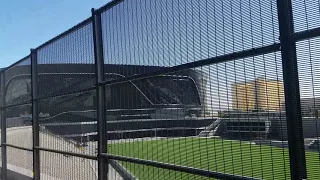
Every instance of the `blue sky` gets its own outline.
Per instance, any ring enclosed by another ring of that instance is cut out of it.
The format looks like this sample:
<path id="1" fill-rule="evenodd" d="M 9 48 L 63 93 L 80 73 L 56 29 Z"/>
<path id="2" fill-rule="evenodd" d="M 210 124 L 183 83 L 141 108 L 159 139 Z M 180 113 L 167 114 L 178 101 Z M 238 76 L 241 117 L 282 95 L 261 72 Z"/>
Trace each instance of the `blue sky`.
<path id="1" fill-rule="evenodd" d="M 272 0 L 172 0 L 127 0 L 102 14 L 103 42 L 105 63 L 116 64 L 129 64 L 171 66 L 243 50 L 272 44 L 279 41 L 276 1 Z M 91 15 L 91 7 L 99 8 L 109 0 L 96 0 L 92 1 L 82 0 L 47 1 L 33 0 L 26 2 L 15 0 L 5 2 L 0 5 L 0 67 L 8 66 L 28 54 L 30 48 L 34 48 L 45 42 L 78 23 Z M 282 80 L 281 54 L 278 52 L 222 63 L 197 68 L 204 72 L 203 76 L 208 79 L 207 88 L 212 109 L 227 108 L 231 99 L 231 84 L 240 81 L 244 82 L 260 77 Z M 93 63 L 93 44 L 91 23 L 79 29 L 75 32 L 47 46 L 43 50 L 38 52 L 38 63 Z M 297 43 L 297 50 L 301 97 L 320 97 L 320 38 L 315 38 Z M 293 13 L 296 32 L 319 27 L 320 5 L 318 1 L 310 0 L 293 0 Z"/>
<path id="2" fill-rule="evenodd" d="M 109 2 L 111 0 L 60 0 L 56 1 L 42 0 L 1 0 L 0 5 L 0 67 L 5 67 L 19 60 L 29 54 L 30 48 L 34 48 L 49 40 L 59 34 L 90 16 L 91 16 L 91 8 L 98 8 Z"/>

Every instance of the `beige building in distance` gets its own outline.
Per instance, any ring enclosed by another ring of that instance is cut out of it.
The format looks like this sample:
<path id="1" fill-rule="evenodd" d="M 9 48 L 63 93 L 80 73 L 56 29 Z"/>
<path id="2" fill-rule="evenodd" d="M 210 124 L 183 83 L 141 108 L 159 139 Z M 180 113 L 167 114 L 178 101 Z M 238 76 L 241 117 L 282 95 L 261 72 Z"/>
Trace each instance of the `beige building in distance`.
<path id="1" fill-rule="evenodd" d="M 276 111 L 281 110 L 284 100 L 284 90 L 282 81 L 272 80 L 266 80 L 263 78 L 258 78 L 254 81 L 242 82 L 236 83 L 232 85 L 232 106 L 234 110 L 248 111 L 255 110 L 263 110 Z"/>

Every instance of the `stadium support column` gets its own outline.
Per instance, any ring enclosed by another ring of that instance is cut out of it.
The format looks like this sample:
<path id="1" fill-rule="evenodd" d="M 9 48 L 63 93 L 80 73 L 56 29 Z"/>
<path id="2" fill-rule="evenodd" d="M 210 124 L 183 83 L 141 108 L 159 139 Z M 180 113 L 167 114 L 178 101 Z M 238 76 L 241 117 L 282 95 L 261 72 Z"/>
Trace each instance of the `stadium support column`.
<path id="1" fill-rule="evenodd" d="M 2 164 L 2 170 L 1 168 L 2 174 L 1 179 L 7 179 L 7 148 L 4 144 L 6 143 L 6 126 L 5 111 L 4 109 L 5 105 L 5 72 L 1 73 L 1 142 L 2 146 L 1 146 Z"/>
<path id="2" fill-rule="evenodd" d="M 106 180 L 108 177 L 108 160 L 100 155 L 103 153 L 107 153 L 107 141 L 106 132 L 107 126 L 106 119 L 105 90 L 105 86 L 100 84 L 100 83 L 104 81 L 104 68 L 103 49 L 102 38 L 101 15 L 101 11 L 96 11 L 92 8 L 92 24 L 93 28 L 94 48 L 94 53 L 96 72 L 96 84 L 97 110 L 98 142 L 98 180 Z"/>
<path id="3" fill-rule="evenodd" d="M 39 147 L 39 122 L 38 103 L 38 96 L 37 92 L 38 88 L 38 82 L 37 75 L 38 77 L 37 68 L 37 50 L 32 49 L 31 52 L 31 67 L 32 97 L 32 122 L 33 142 L 33 170 L 34 178 L 35 180 L 39 180 L 40 178 L 40 153 L 38 148 L 36 147 Z"/>
<path id="4" fill-rule="evenodd" d="M 292 4 L 291 0 L 277 0 L 277 5 L 279 24 L 280 35 L 281 51 L 284 85 L 285 96 L 286 114 L 287 128 L 289 149 L 290 163 L 291 178 L 295 180 L 307 179 L 305 154 L 303 134 L 302 120 L 300 98 L 298 73 L 297 64 L 296 46 L 295 41 L 293 37 L 294 31 L 292 8 Z"/>

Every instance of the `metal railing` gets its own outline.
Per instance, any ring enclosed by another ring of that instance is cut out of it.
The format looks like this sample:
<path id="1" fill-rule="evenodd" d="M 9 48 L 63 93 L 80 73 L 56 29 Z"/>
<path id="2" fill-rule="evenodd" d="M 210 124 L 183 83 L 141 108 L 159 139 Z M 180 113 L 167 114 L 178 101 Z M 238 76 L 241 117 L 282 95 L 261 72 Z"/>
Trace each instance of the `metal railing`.
<path id="1" fill-rule="evenodd" d="M 98 9 L 92 9 L 92 16 L 63 33 L 34 49 L 24 58 L 1 71 L 1 152 L 2 160 L 1 179 L 19 178 L 34 179 L 194 179 L 206 177 L 216 179 L 306 179 L 319 179 L 320 149 L 318 116 L 313 116 L 319 109 L 317 101 L 319 85 L 317 56 L 318 50 L 317 40 L 320 32 L 316 17 L 320 17 L 320 5 L 314 2 L 283 0 L 254 1 L 160 0 L 115 0 Z M 303 112 L 307 109 L 313 112 Z"/>

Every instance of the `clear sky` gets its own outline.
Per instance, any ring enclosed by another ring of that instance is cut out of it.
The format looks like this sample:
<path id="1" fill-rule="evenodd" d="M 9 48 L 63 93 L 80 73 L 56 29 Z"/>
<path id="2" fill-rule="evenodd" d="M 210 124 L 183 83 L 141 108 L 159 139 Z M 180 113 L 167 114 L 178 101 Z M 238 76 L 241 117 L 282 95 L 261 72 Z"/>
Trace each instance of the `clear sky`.
<path id="1" fill-rule="evenodd" d="M 110 0 L 58 0 L 53 1 L 49 0 L 1 0 L 0 5 L 0 68 L 5 67 L 19 60 L 29 54 L 31 48 L 35 48 L 80 22 L 91 15 L 91 8 L 98 8 L 109 2 Z"/>
<path id="2" fill-rule="evenodd" d="M 129 64 L 167 66 L 173 66 L 252 48 L 264 46 L 279 42 L 278 22 L 276 1 L 272 0 L 265 1 L 251 0 L 173 0 L 127 0 L 102 13 L 102 23 L 104 54 L 105 64 Z M 110 0 L 70 0 L 48 1 L 32 0 L 26 1 L 10 0 L 3 0 L 0 4 L 0 67 L 7 66 L 29 54 L 30 48 L 34 48 L 63 32 L 91 15 L 90 9 L 100 7 Z M 209 101 L 212 101 L 212 109 L 220 109 L 229 107 L 231 99 L 231 85 L 237 82 L 247 82 L 262 76 L 267 79 L 282 80 L 281 54 L 277 52 L 223 63 L 215 64 L 199 68 L 208 81 L 207 85 Z M 92 29 L 89 24 L 66 38 L 62 38 L 59 42 L 45 48 L 38 55 L 38 63 L 88 63 L 93 62 L 93 52 Z M 297 54 L 301 97 L 320 97 L 320 37 L 297 43 Z M 293 4 L 293 11 L 294 27 L 296 32 L 319 27 L 320 7 L 318 1 L 307 1 L 295 0 Z"/>

